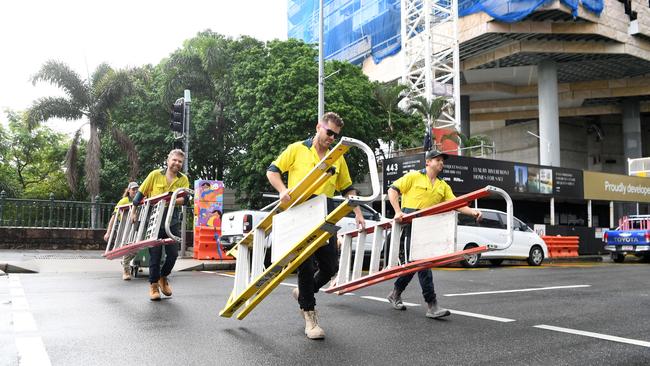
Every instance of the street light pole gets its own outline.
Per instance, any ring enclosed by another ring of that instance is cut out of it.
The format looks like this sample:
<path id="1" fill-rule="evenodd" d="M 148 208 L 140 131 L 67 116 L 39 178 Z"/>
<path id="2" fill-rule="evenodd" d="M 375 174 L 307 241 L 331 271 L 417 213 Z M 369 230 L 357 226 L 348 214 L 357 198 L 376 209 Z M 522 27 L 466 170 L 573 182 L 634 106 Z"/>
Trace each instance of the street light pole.
<path id="1" fill-rule="evenodd" d="M 323 38 L 324 18 L 323 10 L 324 8 L 323 4 L 324 0 L 319 0 L 319 56 L 318 60 L 319 64 L 318 85 L 318 117 L 319 121 L 324 114 L 324 65 L 323 46 L 324 42 Z"/>
<path id="2" fill-rule="evenodd" d="M 530 131 L 525 131 L 529 134 L 539 139 L 540 144 L 544 142 L 542 141 L 546 141 L 547 149 L 547 151 L 550 157 L 551 147 L 551 142 L 534 133 Z M 551 160 L 550 164 L 548 165 L 555 166 L 553 161 Z M 541 159 L 541 155 L 540 157 L 539 162 L 541 166 L 542 164 Z"/>

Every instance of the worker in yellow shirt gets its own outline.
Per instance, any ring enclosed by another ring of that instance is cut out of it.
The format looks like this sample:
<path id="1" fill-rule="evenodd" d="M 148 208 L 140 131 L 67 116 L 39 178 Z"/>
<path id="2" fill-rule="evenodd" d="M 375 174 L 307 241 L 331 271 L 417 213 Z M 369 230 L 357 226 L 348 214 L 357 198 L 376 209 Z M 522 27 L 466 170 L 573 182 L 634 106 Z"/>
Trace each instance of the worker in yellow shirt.
<path id="1" fill-rule="evenodd" d="M 288 192 L 300 182 L 322 159 L 327 153 L 331 145 L 341 132 L 344 122 L 336 113 L 328 112 L 317 122 L 314 136 L 306 140 L 290 144 L 272 163 L 267 170 L 267 177 L 272 186 L 278 191 L 280 200 L 285 202 L 291 199 Z M 324 331 L 319 325 L 315 310 L 316 304 L 314 294 L 338 272 L 338 254 L 335 235 L 324 245 L 298 267 L 298 287 L 291 292 L 299 304 L 305 323 L 305 335 L 311 339 L 324 339 Z M 345 159 L 341 157 L 333 164 L 334 174 L 315 192 L 315 196 L 324 193 L 328 198 L 328 213 L 337 206 L 331 198 L 337 190 L 344 196 L 357 194 L 353 186 Z M 359 207 L 354 208 L 356 224 L 365 228 L 365 222 Z M 288 172 L 288 186 L 283 183 L 281 173 Z M 314 271 L 317 264 L 319 271 Z"/>
<path id="2" fill-rule="evenodd" d="M 120 221 L 122 218 L 121 213 L 119 213 L 118 207 L 124 205 L 131 203 L 135 195 L 138 190 L 139 185 L 135 182 L 130 182 L 125 190 L 123 196 L 120 200 L 116 205 L 114 212 L 110 220 L 108 225 L 107 230 L 104 236 L 104 240 L 108 242 L 112 228 L 115 223 L 116 216 L 119 214 Z M 130 265 L 131 260 L 135 257 L 137 253 L 133 253 L 127 255 L 123 257 L 122 262 L 123 267 L 122 280 L 131 280 Z"/>
<path id="3" fill-rule="evenodd" d="M 425 169 L 418 171 L 411 171 L 394 182 L 388 189 L 389 200 L 395 212 L 394 218 L 396 222 L 401 222 L 402 217 L 406 214 L 420 210 L 455 198 L 451 188 L 445 181 L 437 176 L 442 172 L 447 155 L 436 150 L 430 150 L 425 155 Z M 427 269 L 417 272 L 424 299 L 427 305 L 426 317 L 433 318 L 438 318 L 450 315 L 450 311 L 438 306 L 431 270 Z M 411 273 L 400 277 L 396 280 L 393 290 L 387 298 L 395 310 L 405 310 L 406 308 L 401 299 L 401 295 L 415 274 Z M 472 216 L 480 220 L 481 212 L 466 206 L 456 210 L 461 213 Z M 410 239 L 411 225 L 404 225 L 401 240 L 402 247 L 406 236 Z M 402 199 L 400 207 L 399 200 L 400 194 Z"/>
<path id="4" fill-rule="evenodd" d="M 181 171 L 185 155 L 181 149 L 173 149 L 168 155 L 166 168 L 156 169 L 150 172 L 140 187 L 133 201 L 134 206 L 139 205 L 143 199 L 174 191 L 179 188 L 189 188 L 189 180 Z M 149 248 L 150 259 L 149 272 L 150 291 L 149 289 L 150 300 L 157 301 L 161 298 L 160 292 L 167 296 L 172 296 L 172 289 L 169 283 L 168 277 L 172 270 L 178 256 L 178 243 L 163 246 L 166 256 L 164 266 L 160 265 L 163 247 L 159 246 Z M 181 227 L 180 210 L 175 210 L 172 217 L 170 228 L 174 235 L 180 236 Z M 187 203 L 188 196 L 182 198 L 178 198 L 174 204 L 178 205 Z M 158 238 L 168 238 L 162 223 Z M 131 210 L 132 214 L 132 220 L 136 220 L 135 210 Z M 163 219 L 164 223 L 167 210 Z"/>

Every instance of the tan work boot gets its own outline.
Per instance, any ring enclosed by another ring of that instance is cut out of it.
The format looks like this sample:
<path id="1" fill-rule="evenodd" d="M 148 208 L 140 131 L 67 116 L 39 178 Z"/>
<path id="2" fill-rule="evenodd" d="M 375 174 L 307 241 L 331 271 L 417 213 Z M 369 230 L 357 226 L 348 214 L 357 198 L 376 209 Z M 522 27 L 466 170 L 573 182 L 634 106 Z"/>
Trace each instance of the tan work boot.
<path id="1" fill-rule="evenodd" d="M 158 284 L 160 287 L 161 292 L 166 296 L 171 296 L 172 294 L 172 289 L 168 281 L 166 276 L 164 277 L 160 277 Z"/>
<path id="2" fill-rule="evenodd" d="M 299 290 L 298 288 L 294 288 L 292 291 L 292 295 L 295 300 L 298 301 L 299 299 Z"/>
<path id="3" fill-rule="evenodd" d="M 159 301 L 161 298 L 159 287 L 158 283 L 151 283 L 150 286 L 150 290 L 149 292 L 151 301 Z"/>
<path id="4" fill-rule="evenodd" d="M 305 332 L 306 336 L 310 339 L 324 339 L 325 335 L 324 331 L 318 324 L 317 314 L 315 310 L 313 311 L 305 311 L 301 310 L 306 323 L 305 326 Z"/>
<path id="5" fill-rule="evenodd" d="M 130 269 L 123 269 L 122 279 L 126 281 L 131 279 Z"/>

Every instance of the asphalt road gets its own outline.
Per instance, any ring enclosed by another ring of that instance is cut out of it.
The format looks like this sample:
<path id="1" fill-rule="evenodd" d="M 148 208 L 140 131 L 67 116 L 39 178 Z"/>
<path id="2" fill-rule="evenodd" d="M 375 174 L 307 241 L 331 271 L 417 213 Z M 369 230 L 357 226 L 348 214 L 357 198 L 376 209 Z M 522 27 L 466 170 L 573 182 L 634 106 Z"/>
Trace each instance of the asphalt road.
<path id="1" fill-rule="evenodd" d="M 650 264 L 576 263 L 551 265 L 534 268 L 523 266 L 488 267 L 472 270 L 451 268 L 434 270 L 434 278 L 440 304 L 453 310 L 451 317 L 440 320 L 425 319 L 417 276 L 403 295 L 404 300 L 412 305 L 405 311 L 395 311 L 383 300 L 393 285 L 383 283 L 346 296 L 317 294 L 322 327 L 328 336 L 322 342 L 305 339 L 297 305 L 289 293 L 297 278 L 291 277 L 242 321 L 217 316 L 231 290 L 233 281 L 228 272 L 176 272 L 170 277 L 175 295 L 160 302 L 148 301 L 147 280 L 142 277 L 129 282 L 120 280 L 118 272 L 14 274 L 0 277 L 0 365 L 126 365 L 147 364 L 168 365 L 387 365 L 391 364 L 466 365 L 650 365 L 650 323 L 647 319 L 650 307 Z"/>

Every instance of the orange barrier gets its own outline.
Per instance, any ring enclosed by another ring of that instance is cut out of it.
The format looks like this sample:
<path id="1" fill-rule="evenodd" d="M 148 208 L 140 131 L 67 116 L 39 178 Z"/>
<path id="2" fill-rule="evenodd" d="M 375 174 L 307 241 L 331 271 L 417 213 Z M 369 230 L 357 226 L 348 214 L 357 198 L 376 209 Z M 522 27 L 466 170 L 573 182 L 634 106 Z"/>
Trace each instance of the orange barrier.
<path id="1" fill-rule="evenodd" d="M 217 244 L 216 229 L 204 226 L 195 226 L 194 231 L 194 246 L 193 259 L 234 259 L 233 257 L 226 255 L 221 245 Z"/>
<path id="2" fill-rule="evenodd" d="M 545 242 L 548 248 L 548 254 L 549 258 L 570 257 L 578 257 L 579 237 L 577 236 L 557 236 L 542 236 L 542 238 Z"/>

